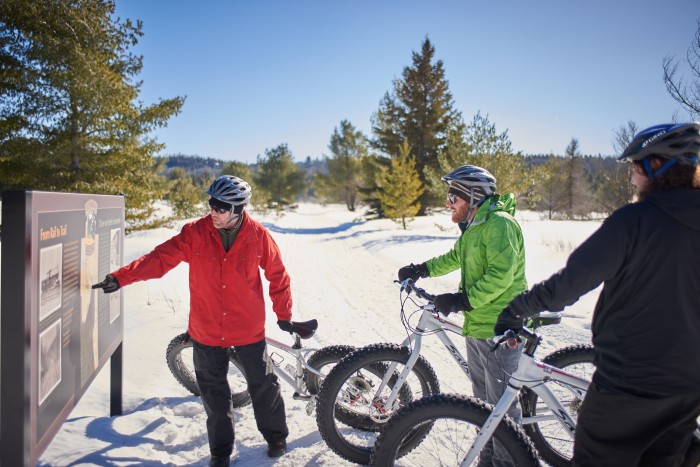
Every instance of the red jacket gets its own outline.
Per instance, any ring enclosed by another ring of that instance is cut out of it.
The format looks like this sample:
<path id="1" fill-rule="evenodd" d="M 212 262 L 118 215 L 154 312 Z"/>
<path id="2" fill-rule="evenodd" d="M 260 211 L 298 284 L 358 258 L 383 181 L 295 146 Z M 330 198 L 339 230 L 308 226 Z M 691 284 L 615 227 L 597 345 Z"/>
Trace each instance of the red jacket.
<path id="1" fill-rule="evenodd" d="M 185 225 L 179 234 L 157 246 L 154 250 L 113 273 L 122 287 L 138 281 L 159 278 L 183 261 L 189 263 L 190 311 L 188 331 L 195 340 L 205 345 L 222 346 L 246 345 L 260 341 L 265 337 L 265 306 L 260 271 L 262 267 L 269 282 L 269 294 L 278 320 L 291 320 L 292 301 L 289 276 L 282 262 L 279 249 L 269 232 L 258 222 L 251 219 L 244 210 L 244 218 L 239 232 L 231 248 L 225 253 L 218 230 L 213 225 L 210 215 Z"/>

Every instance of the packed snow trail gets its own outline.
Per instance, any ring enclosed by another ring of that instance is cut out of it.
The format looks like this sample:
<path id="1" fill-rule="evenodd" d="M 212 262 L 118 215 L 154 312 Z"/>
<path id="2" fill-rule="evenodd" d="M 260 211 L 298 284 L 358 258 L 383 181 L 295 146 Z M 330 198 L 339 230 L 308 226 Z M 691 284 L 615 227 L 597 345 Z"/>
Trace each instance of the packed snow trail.
<path id="1" fill-rule="evenodd" d="M 107 367 L 99 374 L 41 458 L 39 466 L 91 465 L 206 466 L 209 458 L 202 401 L 186 392 L 171 376 L 165 363 L 165 349 L 171 338 L 186 330 L 189 296 L 186 264 L 182 264 L 161 279 L 133 284 L 123 290 L 125 314 L 124 347 L 124 416 L 109 418 L 109 372 Z M 316 348 L 336 344 L 365 345 L 377 342 L 401 342 L 407 336 L 399 317 L 399 288 L 394 282 L 398 268 L 411 262 L 418 263 L 449 250 L 460 232 L 444 212 L 414 220 L 406 231 L 390 220 L 363 221 L 358 213 L 350 213 L 342 206 L 301 205 L 297 212 L 289 212 L 281 217 L 252 214 L 272 232 L 291 276 L 295 320 L 319 319 L 318 333 L 303 345 Z M 288 453 L 277 460 L 266 457 L 264 438 L 258 433 L 250 406 L 235 410 L 236 436 L 234 465 L 323 466 L 349 465 L 328 449 L 318 434 L 314 416 L 306 415 L 306 402 L 292 400 L 292 390 L 281 382 L 290 432 Z M 540 221 L 538 216 L 521 217 L 526 245 L 529 284 L 542 280 L 563 266 L 569 252 L 596 228 L 599 222 L 561 222 Z M 544 341 L 538 355 L 544 355 L 560 347 L 589 340 L 590 315 L 597 293 L 591 293 L 569 309 L 562 324 L 542 330 Z M 471 393 L 466 377 L 435 337 L 426 337 L 422 353 L 434 367 L 445 392 Z M 125 263 L 132 261 L 179 231 L 178 225 L 173 228 L 131 233 L 125 240 Z M 457 272 L 438 278 L 422 279 L 420 285 L 432 293 L 453 292 L 460 280 Z M 289 335 L 277 329 L 275 313 L 267 313 L 267 333 L 282 342 L 291 342 Z M 464 352 L 463 338 L 454 335 L 455 345 Z"/>

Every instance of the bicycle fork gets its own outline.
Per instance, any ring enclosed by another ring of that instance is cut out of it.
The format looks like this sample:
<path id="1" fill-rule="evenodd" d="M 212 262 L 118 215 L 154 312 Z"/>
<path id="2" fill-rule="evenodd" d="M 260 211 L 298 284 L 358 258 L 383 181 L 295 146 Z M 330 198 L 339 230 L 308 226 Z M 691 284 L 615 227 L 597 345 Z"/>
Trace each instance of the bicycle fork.
<path id="1" fill-rule="evenodd" d="M 486 444 L 492 437 L 496 429 L 519 394 L 519 388 L 508 384 L 508 386 L 483 425 L 478 431 L 478 433 L 461 463 L 462 466 L 470 466 L 475 460 Z"/>

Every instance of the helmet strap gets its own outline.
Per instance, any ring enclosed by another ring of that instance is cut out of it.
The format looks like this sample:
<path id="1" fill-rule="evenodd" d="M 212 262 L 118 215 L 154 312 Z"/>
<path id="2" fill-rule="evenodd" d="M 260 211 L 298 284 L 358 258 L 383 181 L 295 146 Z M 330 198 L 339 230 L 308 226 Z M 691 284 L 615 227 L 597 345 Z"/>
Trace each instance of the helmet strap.
<path id="1" fill-rule="evenodd" d="M 470 225 L 472 221 L 476 211 L 485 199 L 484 197 L 478 204 L 474 200 L 474 188 L 471 188 L 469 194 L 470 200 L 469 204 L 470 206 L 468 211 L 463 222 L 465 226 L 465 229 Z"/>
<path id="2" fill-rule="evenodd" d="M 676 159 L 671 159 L 669 160 L 657 170 L 656 169 L 655 173 L 651 167 L 649 160 L 649 156 L 643 159 L 643 164 L 647 175 L 650 180 L 655 178 L 659 176 L 667 170 L 672 166 L 676 164 L 679 161 Z"/>

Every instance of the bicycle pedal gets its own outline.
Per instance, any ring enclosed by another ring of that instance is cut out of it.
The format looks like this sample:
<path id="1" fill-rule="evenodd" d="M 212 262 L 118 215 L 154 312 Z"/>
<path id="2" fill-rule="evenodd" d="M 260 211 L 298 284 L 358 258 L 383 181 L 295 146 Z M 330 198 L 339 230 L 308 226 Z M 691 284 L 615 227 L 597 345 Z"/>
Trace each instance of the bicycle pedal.
<path id="1" fill-rule="evenodd" d="M 293 399 L 296 400 L 311 400 L 314 396 L 306 394 L 302 394 L 295 392 L 293 395 Z"/>
<path id="2" fill-rule="evenodd" d="M 314 412 L 316 407 L 317 399 L 316 397 L 312 397 L 308 402 L 306 406 L 306 411 L 307 415 L 311 416 Z"/>

